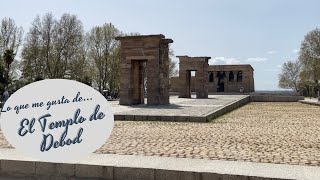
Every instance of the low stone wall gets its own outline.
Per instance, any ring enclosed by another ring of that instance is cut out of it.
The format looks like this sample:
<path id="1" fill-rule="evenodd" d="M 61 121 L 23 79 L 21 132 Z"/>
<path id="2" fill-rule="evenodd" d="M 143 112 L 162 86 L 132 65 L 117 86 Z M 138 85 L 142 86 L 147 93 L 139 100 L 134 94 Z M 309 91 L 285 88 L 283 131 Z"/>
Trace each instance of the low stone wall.
<path id="1" fill-rule="evenodd" d="M 297 95 L 292 93 L 291 94 L 289 93 L 225 93 L 227 92 L 219 93 L 209 92 L 209 95 L 250 95 L 252 103 L 253 102 L 297 102 L 300 100 L 304 100 L 304 96 Z M 170 92 L 170 95 L 173 96 L 178 96 L 179 94 L 179 92 Z M 195 91 L 190 94 L 195 95 L 196 95 Z"/>
<path id="2" fill-rule="evenodd" d="M 34 179 L 67 179 L 74 180 L 79 179 L 100 180 L 102 179 L 109 180 L 178 180 L 182 179 L 195 180 L 230 179 L 249 180 L 264 180 L 275 179 L 269 177 L 265 173 L 265 177 L 261 176 L 239 175 L 208 172 L 205 170 L 199 172 L 195 171 L 189 171 L 191 168 L 185 168 L 183 164 L 179 167 L 173 168 L 159 169 L 152 167 L 144 167 L 143 163 L 134 167 L 108 165 L 90 164 L 76 164 L 56 163 L 32 161 L 8 160 L 1 160 L 1 164 L 0 179 Z M 180 159 L 176 159 L 178 163 Z M 193 165 L 197 167 L 197 164 Z M 275 178 L 280 180 L 281 178 Z"/>
<path id="3" fill-rule="evenodd" d="M 219 109 L 207 116 L 207 121 L 211 121 L 220 116 L 227 113 L 232 111 L 240 107 L 245 105 L 250 102 L 251 102 L 251 100 L 250 96 L 247 96 L 235 102 L 233 102 Z"/>
<path id="4" fill-rule="evenodd" d="M 173 115 L 163 116 L 141 115 L 114 115 L 114 119 L 118 121 L 153 121 L 172 122 L 203 122 L 201 123 L 207 122 L 207 117 L 205 116 L 171 116 Z"/>
<path id="5" fill-rule="evenodd" d="M 290 95 L 286 95 L 268 94 L 251 94 L 250 97 L 252 102 L 297 102 L 304 99 L 304 96 Z"/>
<path id="6" fill-rule="evenodd" d="M 213 108 L 212 111 L 203 113 L 204 114 L 198 115 L 189 114 L 175 115 L 166 114 L 164 115 L 150 115 L 152 114 L 138 115 L 133 113 L 131 114 L 116 114 L 114 115 L 114 119 L 120 121 L 158 121 L 179 122 L 201 122 L 203 123 L 211 121 L 216 118 L 224 114 L 232 111 L 250 102 L 250 97 L 249 95 L 245 95 L 241 94 L 243 95 L 228 104 L 229 100 L 219 108 Z M 164 107 L 159 107 L 160 109 Z"/>

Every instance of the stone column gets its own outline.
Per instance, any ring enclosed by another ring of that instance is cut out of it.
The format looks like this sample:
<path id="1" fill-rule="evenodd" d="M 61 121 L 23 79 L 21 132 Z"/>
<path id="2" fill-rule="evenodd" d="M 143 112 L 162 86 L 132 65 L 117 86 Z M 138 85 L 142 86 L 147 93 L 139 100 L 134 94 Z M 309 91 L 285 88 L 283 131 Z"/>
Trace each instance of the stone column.
<path id="1" fill-rule="evenodd" d="M 131 91 L 132 93 L 132 86 L 130 77 L 132 76 L 131 63 L 131 61 L 127 61 L 124 55 L 123 57 L 123 53 L 124 54 L 122 51 L 121 60 L 121 66 L 120 75 L 121 73 L 120 80 L 120 93 L 119 91 L 120 99 L 120 104 L 125 105 L 132 104 L 131 95 L 132 97 Z"/>
<path id="2" fill-rule="evenodd" d="M 191 98 L 191 71 L 187 69 L 189 68 L 187 66 L 188 62 L 188 57 L 186 56 L 177 56 L 179 59 L 179 97 L 182 98 Z"/>
<path id="3" fill-rule="evenodd" d="M 199 68 L 199 70 L 197 70 L 195 81 L 196 85 L 195 87 L 196 87 L 197 98 L 208 98 L 208 78 L 207 73 L 208 75 L 207 67 L 208 69 L 208 64 L 206 63 L 200 63 L 199 61 L 199 66 L 203 68 Z"/>

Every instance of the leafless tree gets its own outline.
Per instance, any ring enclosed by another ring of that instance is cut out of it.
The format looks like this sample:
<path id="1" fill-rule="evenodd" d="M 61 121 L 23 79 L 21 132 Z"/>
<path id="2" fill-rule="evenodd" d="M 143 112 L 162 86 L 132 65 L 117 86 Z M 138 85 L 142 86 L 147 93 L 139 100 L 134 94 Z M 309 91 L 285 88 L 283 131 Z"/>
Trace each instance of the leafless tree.
<path id="1" fill-rule="evenodd" d="M 178 74 L 178 70 L 176 69 L 177 63 L 177 62 L 173 60 L 174 56 L 174 52 L 173 49 L 170 48 L 169 51 L 169 62 L 170 60 L 169 69 L 169 77 L 172 77 L 177 75 Z"/>
<path id="2" fill-rule="evenodd" d="M 320 90 L 320 29 L 318 28 L 317 28 L 307 33 L 303 40 L 301 44 L 301 47 L 299 53 L 299 60 L 302 66 L 302 70 L 300 74 L 301 81 L 300 86 L 304 88 L 304 94 L 312 95 L 316 95 L 316 92 Z"/>
<path id="3" fill-rule="evenodd" d="M 30 27 L 22 52 L 22 68 L 23 76 L 28 79 L 33 79 L 38 76 L 41 76 L 45 78 L 69 78 L 74 77 L 75 71 L 77 71 L 78 76 L 80 71 L 84 69 L 78 66 L 84 66 L 85 51 L 84 47 L 84 33 L 82 23 L 75 15 L 65 14 L 58 20 L 55 19 L 51 13 L 47 13 L 41 18 L 37 16 Z M 77 79 L 81 79 L 83 77 L 76 77 Z M 79 67 L 72 67 L 77 66 Z"/>
<path id="4" fill-rule="evenodd" d="M 15 58 L 18 52 L 20 46 L 22 42 L 23 31 L 22 27 L 18 27 L 13 19 L 9 18 L 4 18 L 1 20 L 0 29 L 0 58 L 2 65 L 4 65 L 6 73 L 7 78 L 12 79 L 16 78 L 17 72 L 18 63 L 16 59 Z"/>
<path id="5" fill-rule="evenodd" d="M 120 55 L 119 42 L 114 38 L 122 33 L 110 23 L 107 23 L 102 26 L 98 26 L 91 29 L 86 38 L 87 42 L 88 52 L 88 58 L 91 59 L 93 64 L 95 68 L 95 73 L 94 80 L 100 92 L 105 89 L 115 90 L 119 87 L 120 65 Z"/>
<path id="6" fill-rule="evenodd" d="M 301 70 L 301 63 L 300 65 L 299 61 L 286 61 L 282 66 L 282 71 L 279 75 L 279 86 L 280 88 L 291 89 L 298 93 L 299 90 L 299 84 L 300 78 L 299 78 Z"/>
<path id="7" fill-rule="evenodd" d="M 6 49 L 13 50 L 14 55 L 15 54 L 17 54 L 19 48 L 22 42 L 23 31 L 22 27 L 19 27 L 16 25 L 14 20 L 10 18 L 6 18 L 2 19 L 0 27 L 1 32 L 0 33 L 0 54 L 3 55 Z"/>

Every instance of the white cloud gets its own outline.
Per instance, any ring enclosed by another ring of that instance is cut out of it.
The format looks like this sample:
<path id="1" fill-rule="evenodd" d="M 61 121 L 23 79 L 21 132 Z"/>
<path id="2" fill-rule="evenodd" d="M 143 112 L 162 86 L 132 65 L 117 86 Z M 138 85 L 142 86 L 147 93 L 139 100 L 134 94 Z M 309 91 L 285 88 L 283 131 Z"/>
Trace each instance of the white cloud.
<path id="1" fill-rule="evenodd" d="M 300 49 L 295 49 L 294 48 L 293 53 L 297 53 L 295 54 L 299 53 Z"/>
<path id="2" fill-rule="evenodd" d="M 277 65 L 276 68 L 269 68 L 263 69 L 264 71 L 273 72 L 279 72 L 281 70 L 282 66 L 283 65 Z"/>
<path id="3" fill-rule="evenodd" d="M 240 64 L 240 61 L 234 58 L 220 57 L 216 57 L 211 60 L 209 64 L 211 65 L 214 64 Z"/>
<path id="4" fill-rule="evenodd" d="M 274 50 L 271 50 L 266 53 L 268 54 L 276 54 L 278 52 Z"/>
<path id="5" fill-rule="evenodd" d="M 269 60 L 266 58 L 259 57 L 255 57 L 253 58 L 249 58 L 245 61 L 252 62 L 263 62 Z"/>

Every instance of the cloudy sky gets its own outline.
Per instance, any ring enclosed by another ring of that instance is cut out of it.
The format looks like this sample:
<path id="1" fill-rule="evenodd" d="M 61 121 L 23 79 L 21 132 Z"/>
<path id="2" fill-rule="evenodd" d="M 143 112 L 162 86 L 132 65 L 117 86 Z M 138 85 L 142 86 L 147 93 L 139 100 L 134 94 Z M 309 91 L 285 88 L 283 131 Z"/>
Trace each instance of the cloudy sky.
<path id="1" fill-rule="evenodd" d="M 306 33 L 320 26 L 320 1 L 316 0 L 233 0 L 182 1 L 164 0 L 159 1 L 145 0 L 119 0 L 115 1 L 81 0 L 30 0 L 26 1 L 20 0 L 3 1 L 0 7 L 0 18 L 11 17 L 27 31 L 36 15 L 42 15 L 50 11 L 58 18 L 64 13 L 76 14 L 82 20 L 85 30 L 89 30 L 90 28 L 110 21 L 119 29 L 125 32 L 138 32 L 142 34 L 162 34 L 174 40 L 172 47 L 176 55 L 203 56 L 213 57 L 209 64 L 251 64 L 255 71 L 255 82 L 256 90 L 278 90 L 278 75 L 284 61 L 296 59 L 300 45 Z"/>

